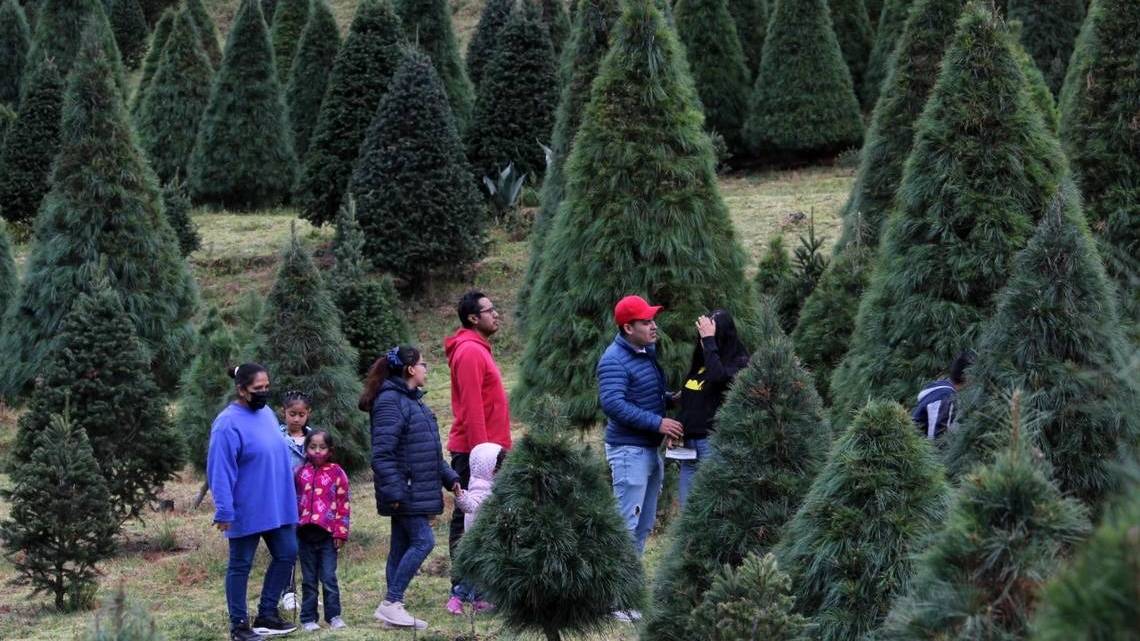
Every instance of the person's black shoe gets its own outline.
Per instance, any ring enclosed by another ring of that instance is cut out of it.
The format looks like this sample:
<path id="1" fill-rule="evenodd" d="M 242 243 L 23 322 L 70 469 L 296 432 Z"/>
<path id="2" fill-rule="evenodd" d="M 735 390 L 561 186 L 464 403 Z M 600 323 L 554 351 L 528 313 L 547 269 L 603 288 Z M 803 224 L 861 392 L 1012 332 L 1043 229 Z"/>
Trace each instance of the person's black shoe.
<path id="1" fill-rule="evenodd" d="M 265 638 L 251 629 L 248 622 L 243 622 L 238 625 L 231 627 L 230 637 L 230 641 L 261 641 Z"/>
<path id="2" fill-rule="evenodd" d="M 286 622 L 276 615 L 260 615 L 254 620 L 252 628 L 254 632 L 263 636 L 281 636 L 290 634 L 296 630 L 297 626 Z"/>

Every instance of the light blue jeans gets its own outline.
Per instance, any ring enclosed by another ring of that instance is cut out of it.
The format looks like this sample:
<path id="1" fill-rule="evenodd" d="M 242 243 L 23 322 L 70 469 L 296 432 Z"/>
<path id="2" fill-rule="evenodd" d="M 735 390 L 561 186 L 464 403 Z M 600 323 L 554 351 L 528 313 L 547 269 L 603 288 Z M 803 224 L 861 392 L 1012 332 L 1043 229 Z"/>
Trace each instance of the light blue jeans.
<path id="1" fill-rule="evenodd" d="M 695 476 L 701 462 L 707 460 L 711 454 L 710 438 L 701 438 L 697 439 L 685 439 L 683 446 L 697 451 L 697 460 L 680 461 L 679 492 L 680 507 L 683 510 Z"/>
<path id="2" fill-rule="evenodd" d="M 658 499 L 662 486 L 664 474 L 663 461 L 656 448 L 638 446 L 606 444 L 605 449 L 606 456 L 612 475 L 613 491 L 621 514 L 632 537 L 639 557 L 643 553 L 646 542 L 654 526 Z"/>

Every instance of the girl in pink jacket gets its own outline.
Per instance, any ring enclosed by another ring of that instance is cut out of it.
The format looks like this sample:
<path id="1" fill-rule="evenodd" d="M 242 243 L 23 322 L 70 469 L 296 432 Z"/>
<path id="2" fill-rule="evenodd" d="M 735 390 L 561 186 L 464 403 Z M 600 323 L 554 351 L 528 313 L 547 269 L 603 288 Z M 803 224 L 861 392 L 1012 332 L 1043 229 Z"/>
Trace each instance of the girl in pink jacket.
<path id="1" fill-rule="evenodd" d="M 507 452 L 501 445 L 487 441 L 475 447 L 470 453 L 470 464 L 471 476 L 468 489 L 455 497 L 456 507 L 464 513 L 464 531 L 469 531 L 473 525 L 481 505 L 491 496 L 495 477 L 501 467 Z M 493 609 L 491 605 L 479 599 L 474 588 L 466 582 L 462 582 L 452 589 L 452 593 L 445 607 L 452 615 L 463 615 L 463 602 L 471 602 L 477 613 Z"/>
<path id="2" fill-rule="evenodd" d="M 318 583 L 323 591 L 325 619 L 332 629 L 342 629 L 346 627 L 341 615 L 339 587 L 336 575 L 338 551 L 349 536 L 350 518 L 350 491 L 348 477 L 342 468 L 333 461 L 334 445 L 329 432 L 318 430 L 309 433 L 305 440 L 306 462 L 296 470 L 295 480 L 298 503 L 298 553 L 302 570 L 302 598 L 300 620 L 305 631 L 318 631 Z"/>

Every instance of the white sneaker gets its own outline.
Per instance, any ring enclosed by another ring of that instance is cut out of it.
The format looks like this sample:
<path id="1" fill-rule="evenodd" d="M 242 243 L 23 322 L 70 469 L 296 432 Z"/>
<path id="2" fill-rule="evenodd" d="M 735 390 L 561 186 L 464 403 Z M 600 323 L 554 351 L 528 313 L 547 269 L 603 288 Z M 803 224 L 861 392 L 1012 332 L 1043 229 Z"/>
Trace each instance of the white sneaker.
<path id="1" fill-rule="evenodd" d="M 399 628 L 406 628 L 425 629 L 428 624 L 413 617 L 407 612 L 403 603 L 383 601 L 378 607 L 375 612 L 375 617 L 384 623 Z"/>
<path id="2" fill-rule="evenodd" d="M 337 616 L 332 618 L 329 622 L 330 629 L 336 630 L 345 629 L 348 627 L 341 617 Z"/>
<path id="3" fill-rule="evenodd" d="M 309 632 L 320 631 L 320 625 L 316 622 L 308 622 L 302 624 L 303 631 Z"/>
<path id="4" fill-rule="evenodd" d="M 642 616 L 640 612 L 636 610 L 616 610 L 612 613 L 612 617 L 619 622 L 630 623 L 634 623 L 641 620 Z"/>
<path id="5" fill-rule="evenodd" d="M 293 611 L 297 609 L 297 600 L 295 592 L 288 592 L 283 595 L 281 602 L 281 609 L 288 611 Z"/>

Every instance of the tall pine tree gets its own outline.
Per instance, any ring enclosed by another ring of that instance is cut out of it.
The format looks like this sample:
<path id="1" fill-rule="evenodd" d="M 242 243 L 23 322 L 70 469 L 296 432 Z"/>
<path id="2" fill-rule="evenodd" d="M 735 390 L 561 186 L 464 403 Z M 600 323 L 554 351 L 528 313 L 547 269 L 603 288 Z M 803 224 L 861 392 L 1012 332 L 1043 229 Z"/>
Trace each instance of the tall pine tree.
<path id="1" fill-rule="evenodd" d="M 249 350 L 253 358 L 266 367 L 272 375 L 275 388 L 281 390 L 299 389 L 313 397 L 312 425 L 328 430 L 338 444 L 337 455 L 339 463 L 350 473 L 366 468 L 370 451 L 369 431 L 355 405 L 360 391 L 355 369 L 358 355 L 347 343 L 341 331 L 339 315 L 325 284 L 309 253 L 301 244 L 294 231 L 282 255 L 282 261 Z"/>
<path id="2" fill-rule="evenodd" d="M 195 147 L 190 160 L 189 180 L 192 193 L 196 202 L 243 210 L 262 208 L 278 204 L 287 198 L 296 178 L 297 166 L 283 98 L 274 67 L 274 58 L 259 3 L 255 0 L 243 0 L 228 38 L 222 63 L 214 79 L 208 104 L 202 118 Z"/>
<path id="3" fill-rule="evenodd" d="M 138 0 L 111 0 L 111 8 L 109 17 L 114 37 L 124 64 L 129 70 L 138 69 L 146 50 L 149 38 L 149 27 Z"/>
<path id="4" fill-rule="evenodd" d="M 799 364 L 789 340 L 781 333 L 771 309 L 765 309 L 755 334 L 764 337 L 764 343 L 755 347 L 748 367 L 739 374 L 717 418 L 717 432 L 711 443 L 714 454 L 701 465 L 682 515 L 671 529 L 666 555 L 654 581 L 653 606 L 641 635 L 643 641 L 688 641 L 687 628 L 692 609 L 698 605 L 722 565 L 739 566 L 749 554 L 763 554 L 776 544 L 825 460 L 831 434 L 809 374 Z"/>
<path id="5" fill-rule="evenodd" d="M 878 101 L 883 82 L 885 81 L 893 64 L 897 43 L 907 22 L 913 0 L 884 0 L 883 6 L 875 32 L 875 37 L 860 93 L 860 102 L 865 111 L 872 110 Z"/>
<path id="6" fill-rule="evenodd" d="M 766 0 L 728 0 L 728 7 L 733 17 L 749 73 L 750 82 L 754 78 L 759 69 L 763 47 L 766 36 L 768 24 L 768 6 Z"/>
<path id="7" fill-rule="evenodd" d="M 1054 94 L 1059 93 L 1063 84 L 1075 41 L 1085 16 L 1085 0 L 1007 0 L 1006 17 L 1022 23 L 1021 40 L 1046 78 L 1047 84 Z"/>
<path id="8" fill-rule="evenodd" d="M 198 133 L 198 126 L 209 100 L 213 71 L 207 56 L 201 47 L 193 18 L 184 10 L 179 12 L 160 58 L 159 67 L 143 100 L 136 121 L 140 143 L 159 179 L 164 182 L 187 175 L 189 162 Z"/>
<path id="9" fill-rule="evenodd" d="M 295 152 L 299 160 L 305 158 L 312 132 L 316 126 L 322 103 L 328 87 L 329 71 L 333 66 L 340 44 L 340 37 L 334 16 L 325 0 L 313 0 L 312 14 L 303 32 L 289 77 L 285 95 L 288 112 L 288 119 L 292 128 Z"/>
<path id="10" fill-rule="evenodd" d="M 556 59 L 558 59 L 570 34 L 571 24 L 564 5 L 564 0 L 538 0 L 539 14 L 542 21 L 546 27 L 554 50 Z"/>
<path id="11" fill-rule="evenodd" d="M 874 38 L 872 25 L 863 0 L 829 0 L 829 7 L 834 30 L 846 63 L 850 72 L 853 84 L 857 95 L 861 92 L 867 65 L 872 51 Z"/>
<path id="12" fill-rule="evenodd" d="M 28 81 L 15 124 L 6 136 L 0 154 L 0 212 L 9 223 L 30 225 L 35 218 L 44 196 L 51 187 L 50 181 L 52 164 L 60 148 L 60 123 L 63 95 L 63 83 L 55 65 L 48 61 L 29 69 L 34 76 Z"/>
<path id="13" fill-rule="evenodd" d="M 675 9 L 676 32 L 685 47 L 695 86 L 704 111 L 706 128 L 723 136 L 730 149 L 740 152 L 743 148 L 742 129 L 747 114 L 752 75 L 746 66 L 744 52 L 726 0 L 679 0 Z"/>
<path id="14" fill-rule="evenodd" d="M 0 221 L 0 309 L 6 309 L 9 303 L 15 296 L 18 286 L 18 274 L 13 255 L 11 241 L 7 225 Z"/>
<path id="15" fill-rule="evenodd" d="M 917 431 L 907 411 L 894 402 L 874 401 L 865 406 L 833 447 L 830 458 L 814 481 L 795 517 L 788 524 L 777 551 L 782 567 L 791 577 L 797 610 L 811 617 L 817 625 L 815 637 L 822 641 L 857 640 L 878 627 L 887 613 L 895 596 L 907 588 L 913 572 L 911 556 L 928 532 L 936 530 L 944 516 L 949 492 L 941 465 L 931 447 Z"/>
<path id="16" fill-rule="evenodd" d="M 661 317 L 660 347 L 666 372 L 682 372 L 687 350 L 672 347 L 689 341 L 692 319 L 714 307 L 729 307 L 737 318 L 747 321 L 755 312 L 743 271 L 744 257 L 716 183 L 712 143 L 701 127 L 699 103 L 685 65 L 682 47 L 652 0 L 630 2 L 615 27 L 610 51 L 603 60 L 568 161 L 565 201 L 546 242 L 543 271 L 530 300 L 526 349 L 516 398 L 522 405 L 547 393 L 566 398 L 572 423 L 583 428 L 597 422 L 598 404 L 594 374 L 597 357 L 616 332 L 612 315 L 614 302 L 635 291 L 670 310 Z M 599 171 L 608 177 L 600 184 L 596 178 Z"/>
<path id="17" fill-rule="evenodd" d="M 61 76 L 65 78 L 70 73 L 87 30 L 93 30 L 96 38 L 102 47 L 116 85 L 123 95 L 127 96 L 127 87 L 120 53 L 103 3 L 99 0 L 43 0 L 42 6 L 38 8 L 32 44 L 28 57 L 28 63 L 24 73 L 25 91 L 28 79 L 36 75 L 30 70 L 50 59 L 57 67 Z"/>
<path id="18" fill-rule="evenodd" d="M 474 90 L 460 58 L 447 0 L 396 0 L 396 5 L 407 39 L 428 55 L 444 87 L 460 133 L 465 132 L 471 121 L 474 101 Z"/>
<path id="19" fill-rule="evenodd" d="M 914 145 L 900 184 L 896 208 L 887 222 L 874 274 L 861 302 L 849 351 L 832 375 L 833 419 L 841 423 L 870 396 L 908 403 L 921 385 L 950 362 L 957 353 L 974 342 L 992 310 L 996 292 L 1005 284 L 1014 254 L 1024 247 L 1058 187 L 1066 165 L 1058 142 L 1046 128 L 1040 110 L 1031 103 L 1027 83 L 1005 25 L 980 3 L 969 4 L 943 58 L 942 69 L 925 110 L 916 125 Z"/>
<path id="20" fill-rule="evenodd" d="M 185 0 L 185 8 L 193 18 L 201 41 L 202 47 L 215 68 L 222 62 L 222 51 L 219 45 L 219 37 L 217 28 L 212 18 L 206 9 L 202 0 Z"/>
<path id="21" fill-rule="evenodd" d="M 17 301 L 8 308 L 2 324 L 6 331 L 0 341 L 0 394 L 9 398 L 21 394 L 58 346 L 61 323 L 80 292 L 86 288 L 100 262 L 106 262 L 111 287 L 118 292 L 144 346 L 143 364 L 163 389 L 172 389 L 189 358 L 193 332 L 190 322 L 197 305 L 197 288 L 179 251 L 175 235 L 162 213 L 160 188 L 135 139 L 123 100 L 114 83 L 114 72 L 95 31 L 87 31 L 81 56 L 68 80 L 63 102 L 61 148 L 53 169 L 52 184 L 36 220 L 35 239 Z"/>
<path id="22" fill-rule="evenodd" d="M 427 283 L 433 274 L 460 271 L 483 255 L 486 217 L 441 80 L 425 55 L 409 49 L 378 108 L 364 140 L 350 190 L 357 204 L 359 219 L 366 236 L 365 253 L 376 267 L 390 272 L 415 286 Z"/>
<path id="23" fill-rule="evenodd" d="M 745 140 L 754 154 L 773 159 L 809 159 L 829 156 L 862 143 L 863 134 L 862 118 L 852 79 L 833 29 L 826 0 L 802 0 L 797 2 L 778 2 L 773 12 L 744 132 Z"/>
<path id="24" fill-rule="evenodd" d="M 280 0 L 273 15 L 269 16 L 271 25 L 270 37 L 279 85 L 284 88 L 289 81 L 289 76 L 302 34 L 310 18 L 313 0 Z"/>
<path id="25" fill-rule="evenodd" d="M 468 44 L 465 61 L 469 78 L 474 86 L 477 94 L 482 93 L 479 89 L 482 79 L 484 68 L 488 65 L 500 32 L 507 22 L 512 12 L 513 7 L 517 4 L 517 0 L 487 0 L 482 10 L 473 35 Z"/>
<path id="26" fill-rule="evenodd" d="M 400 22 L 390 0 L 363 0 L 358 6 L 348 34 L 333 64 L 326 96 L 323 100 L 303 165 L 296 199 L 303 218 L 317 225 L 331 223 L 335 217 L 351 177 L 366 131 L 401 59 L 400 44 L 402 39 Z"/>
<path id="27" fill-rule="evenodd" d="M 197 336 L 197 354 L 181 381 L 178 410 L 175 416 L 175 423 L 185 436 L 187 459 L 201 473 L 205 473 L 207 453 L 212 424 L 217 415 L 228 403 L 233 387 L 232 380 L 224 373 L 239 357 L 239 346 L 232 333 L 226 326 L 217 308 L 211 306 Z"/>
<path id="28" fill-rule="evenodd" d="M 495 175 L 511 162 L 517 171 L 540 178 L 545 170 L 545 155 L 542 145 L 549 143 L 558 95 L 555 55 L 545 28 L 535 10 L 519 4 L 499 34 L 489 62 L 486 66 L 476 102 L 472 125 L 468 131 L 466 148 L 476 179 Z"/>
<path id="29" fill-rule="evenodd" d="M 154 75 L 157 71 L 164 46 L 173 28 L 174 20 L 179 12 L 169 9 L 164 12 L 155 26 L 150 38 L 147 52 L 142 64 L 141 78 L 131 98 L 130 107 L 132 114 L 136 116 Z"/>
<path id="30" fill-rule="evenodd" d="M 5 0 L 0 6 L 0 103 L 15 109 L 19 101 L 21 80 L 31 42 L 31 32 L 23 10 L 17 0 Z"/>

